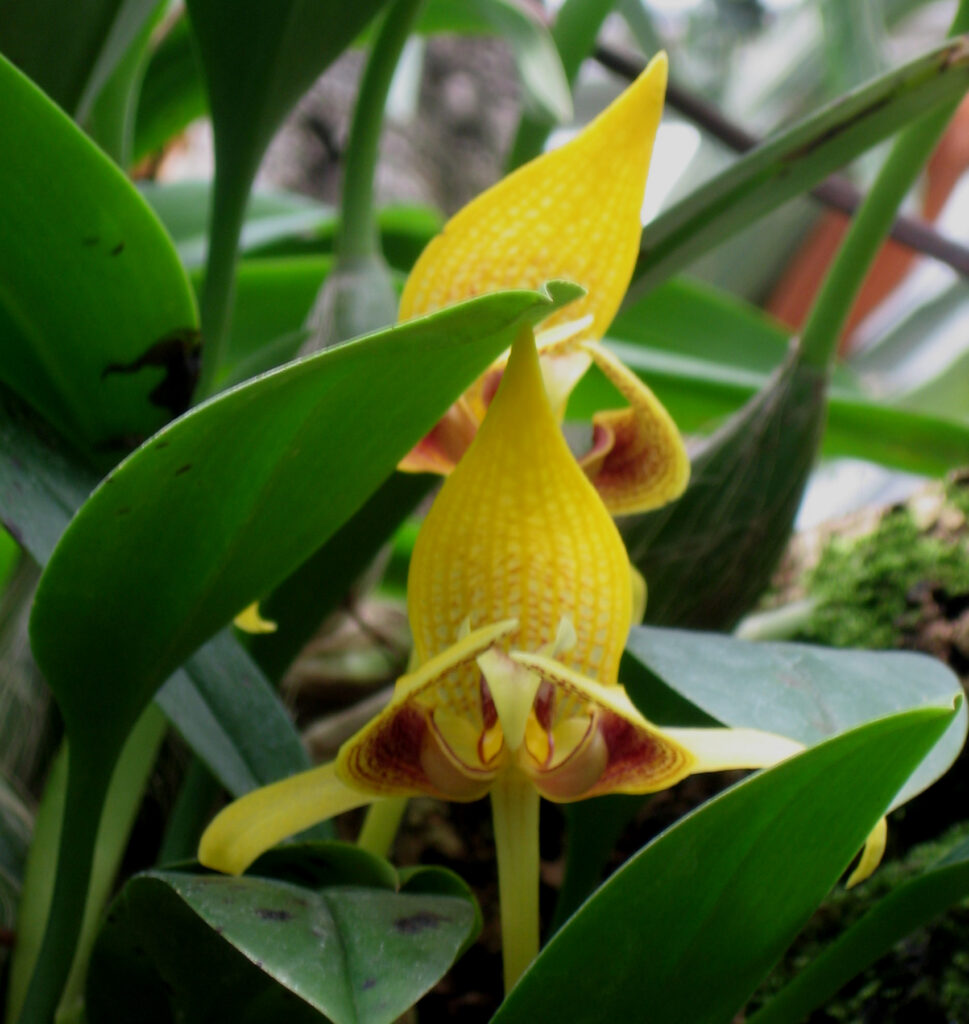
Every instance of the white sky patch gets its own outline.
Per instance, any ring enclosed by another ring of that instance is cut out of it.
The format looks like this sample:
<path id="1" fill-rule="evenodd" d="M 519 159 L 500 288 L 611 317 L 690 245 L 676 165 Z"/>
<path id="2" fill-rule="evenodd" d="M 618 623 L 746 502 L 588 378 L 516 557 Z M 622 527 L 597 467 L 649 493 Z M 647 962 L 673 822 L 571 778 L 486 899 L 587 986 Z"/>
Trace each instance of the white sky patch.
<path id="1" fill-rule="evenodd" d="M 699 149 L 701 140 L 700 132 L 692 125 L 682 121 L 664 120 L 659 127 L 654 147 L 641 214 L 641 223 L 646 224 L 662 210 L 667 199 Z"/>

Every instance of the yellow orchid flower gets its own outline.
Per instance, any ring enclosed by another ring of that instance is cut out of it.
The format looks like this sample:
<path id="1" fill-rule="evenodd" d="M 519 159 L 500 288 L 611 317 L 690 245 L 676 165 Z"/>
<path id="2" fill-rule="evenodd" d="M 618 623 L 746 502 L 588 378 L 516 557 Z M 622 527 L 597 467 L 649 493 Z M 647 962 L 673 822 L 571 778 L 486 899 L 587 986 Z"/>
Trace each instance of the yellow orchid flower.
<path id="1" fill-rule="evenodd" d="M 554 411 L 562 418 L 570 391 L 593 362 L 613 382 L 629 406 L 594 416 L 592 448 L 580 461 L 613 516 L 655 509 L 679 496 L 687 482 L 689 463 L 674 424 L 648 387 L 599 344 L 619 308 L 635 266 L 641 235 L 641 211 L 651 154 L 661 116 L 667 76 L 667 56 L 661 52 L 627 90 L 570 142 L 518 169 L 459 211 L 422 253 L 405 284 L 399 311 L 401 321 L 462 300 L 502 288 L 534 288 L 555 277 L 574 281 L 586 288 L 586 296 L 548 319 L 538 337 L 543 373 Z M 401 463 L 402 470 L 448 474 L 455 467 L 479 428 L 502 373 L 501 360 L 451 407 L 449 411 Z"/>
<path id="2" fill-rule="evenodd" d="M 424 794 L 463 802 L 491 795 L 496 836 L 506 987 L 511 986 L 538 951 L 538 816 L 540 796 L 562 803 L 608 793 L 647 793 L 670 787 L 691 773 L 766 766 L 802 749 L 793 740 L 753 730 L 659 728 L 640 715 L 618 680 L 619 664 L 633 614 L 627 552 L 606 507 L 567 447 L 545 388 L 533 333 L 526 328 L 516 340 L 496 394 L 466 454 L 444 484 L 418 535 L 408 579 L 408 613 L 415 644 L 414 670 L 397 681 L 390 705 L 340 748 L 336 761 L 250 793 L 221 811 L 202 836 L 198 859 L 208 867 L 236 875 L 275 843 L 337 813 L 375 801 Z"/>

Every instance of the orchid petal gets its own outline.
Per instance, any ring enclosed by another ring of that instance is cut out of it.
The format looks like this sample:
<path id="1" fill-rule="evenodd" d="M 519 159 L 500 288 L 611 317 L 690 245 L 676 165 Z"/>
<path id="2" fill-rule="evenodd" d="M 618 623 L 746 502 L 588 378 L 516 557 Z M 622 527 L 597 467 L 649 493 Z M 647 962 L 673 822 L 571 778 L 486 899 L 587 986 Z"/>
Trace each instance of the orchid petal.
<path id="1" fill-rule="evenodd" d="M 665 734 L 688 749 L 695 759 L 694 772 L 713 772 L 740 769 L 753 769 L 770 767 L 805 750 L 804 744 L 783 736 L 760 730 L 744 728 L 670 728 L 664 728 Z"/>
<path id="2" fill-rule="evenodd" d="M 341 747 L 337 760 L 337 770 L 348 782 L 382 796 L 405 796 L 428 794 L 451 799 L 474 800 L 484 795 L 499 765 L 484 762 L 476 749 L 487 728 L 480 697 L 480 671 L 475 660 L 498 641 L 514 632 L 519 624 L 511 619 L 473 631 L 398 681 L 393 698 L 386 708 Z"/>
<path id="3" fill-rule="evenodd" d="M 696 761 L 690 749 L 673 736 L 674 730 L 661 729 L 645 719 L 635 707 L 620 685 L 606 685 L 585 677 L 551 658 L 515 651 L 510 655 L 514 661 L 538 675 L 554 692 L 556 704 L 553 716 L 562 719 L 592 717 L 599 735 L 605 744 L 604 759 L 599 748 L 590 742 L 584 747 L 589 758 L 602 763 L 598 778 L 589 780 L 585 789 L 569 791 L 552 778 L 554 771 L 549 773 L 549 786 L 543 785 L 543 765 L 532 765 L 529 773 L 540 792 L 549 799 L 562 802 L 608 793 L 646 793 L 668 788 L 696 770 Z M 583 774 L 572 764 L 568 770 L 578 778 Z M 558 725 L 553 720 L 548 731 L 554 736 Z M 555 766 L 570 764 L 568 755 Z M 585 739 L 584 722 L 577 733 Z"/>
<path id="4" fill-rule="evenodd" d="M 586 343 L 583 348 L 630 405 L 626 408 L 597 413 L 593 416 L 594 438 L 592 450 L 580 461 L 612 515 L 624 515 L 647 511 L 664 505 L 682 495 L 689 478 L 689 460 L 679 432 L 670 415 L 647 386 L 607 350 L 598 344 Z"/>
<path id="5" fill-rule="evenodd" d="M 648 588 L 645 578 L 635 565 L 630 562 L 630 579 L 632 594 L 632 609 L 631 624 L 636 625 L 642 623 L 646 611 L 648 596 Z"/>
<path id="6" fill-rule="evenodd" d="M 250 634 L 266 634 L 275 632 L 277 628 L 277 622 L 266 619 L 261 615 L 258 602 L 254 602 L 237 615 L 233 621 L 237 629 Z"/>
<path id="7" fill-rule="evenodd" d="M 878 866 L 883 856 L 887 840 L 887 820 L 883 817 L 869 835 L 862 850 L 861 857 L 845 884 L 847 888 L 851 888 L 868 878 Z"/>
<path id="8" fill-rule="evenodd" d="M 425 521 L 415 545 L 408 583 L 408 609 L 419 661 L 436 655 L 453 640 L 461 620 L 473 608 L 480 621 L 519 620 L 519 632 L 509 637 L 505 648 L 538 650 L 552 638 L 563 615 L 573 623 L 578 642 L 562 659 L 579 671 L 599 679 L 615 681 L 631 617 L 631 593 L 628 556 L 613 521 L 567 447 L 544 390 L 534 339 L 528 330 L 518 338 L 487 417 L 466 455 L 445 483 Z"/>
<path id="9" fill-rule="evenodd" d="M 326 819 L 373 801 L 375 794 L 347 786 L 336 774 L 334 764 L 329 763 L 255 790 L 230 804 L 218 814 L 205 830 L 199 846 L 198 859 L 206 867 L 233 875 L 241 874 L 257 857 L 280 841 Z"/>
<path id="10" fill-rule="evenodd" d="M 640 214 L 655 134 L 660 121 L 667 76 L 667 56 L 658 54 L 637 80 L 614 102 L 567 144 L 532 161 L 496 184 L 457 213 L 421 255 L 408 279 L 401 300 L 399 319 L 407 319 L 480 294 L 504 288 L 534 288 L 553 278 L 567 278 L 585 286 L 588 294 L 548 320 L 548 324 L 593 314 L 588 337 L 602 337 L 622 301 L 637 258 L 641 229 Z"/>

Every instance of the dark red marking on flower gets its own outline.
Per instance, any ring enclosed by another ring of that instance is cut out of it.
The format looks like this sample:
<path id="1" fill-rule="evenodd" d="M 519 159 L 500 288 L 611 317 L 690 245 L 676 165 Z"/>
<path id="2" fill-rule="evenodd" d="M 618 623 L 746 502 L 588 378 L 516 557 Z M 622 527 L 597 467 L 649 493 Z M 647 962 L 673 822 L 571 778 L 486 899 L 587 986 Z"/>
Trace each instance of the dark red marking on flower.
<path id="1" fill-rule="evenodd" d="M 350 755 L 350 768 L 352 773 L 379 791 L 393 792 L 401 788 L 418 788 L 434 793 L 420 762 L 421 745 L 428 726 L 424 713 L 405 704 L 392 716 L 378 725 L 353 748 Z"/>
<path id="2" fill-rule="evenodd" d="M 428 911 L 423 911 L 394 920 L 394 928 L 403 934 L 416 934 L 436 927 L 441 923 L 449 921 L 449 917 Z"/>
<path id="3" fill-rule="evenodd" d="M 660 781 L 675 773 L 683 761 L 683 754 L 675 745 L 663 741 L 662 737 L 649 733 L 616 714 L 600 709 L 598 718 L 600 729 L 608 750 L 608 762 L 598 782 L 591 792 L 611 789 L 628 781 L 646 785 L 652 780 Z"/>
<path id="4" fill-rule="evenodd" d="M 498 720 L 497 710 L 486 679 L 483 674 L 480 677 L 479 690 L 481 711 L 483 722 L 483 731 L 487 731 L 494 727 Z"/>

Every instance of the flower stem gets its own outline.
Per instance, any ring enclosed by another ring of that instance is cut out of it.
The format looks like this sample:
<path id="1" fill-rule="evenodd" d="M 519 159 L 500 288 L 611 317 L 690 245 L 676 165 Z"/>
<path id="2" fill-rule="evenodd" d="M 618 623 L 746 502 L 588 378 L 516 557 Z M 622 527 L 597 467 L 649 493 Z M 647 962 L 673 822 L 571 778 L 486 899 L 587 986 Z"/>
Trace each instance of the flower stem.
<path id="1" fill-rule="evenodd" d="M 377 856 L 386 858 L 391 850 L 408 803 L 408 797 L 382 799 L 372 804 L 368 809 L 357 843 L 360 848 Z"/>
<path id="2" fill-rule="evenodd" d="M 505 993 L 509 992 L 539 951 L 539 794 L 531 782 L 517 769 L 511 768 L 502 773 L 495 782 L 491 794 L 498 872 Z"/>
<path id="3" fill-rule="evenodd" d="M 873 186 L 852 220 L 843 242 L 810 311 L 802 336 L 802 355 L 804 363 L 825 370 L 834 360 L 838 340 L 856 297 L 882 244 L 892 228 L 896 212 L 926 163 L 958 106 L 957 100 L 932 111 L 900 133 Z M 969 30 L 969 0 L 961 0 L 950 30 L 950 36 Z"/>
<path id="4" fill-rule="evenodd" d="M 369 256 L 378 250 L 373 200 L 373 189 L 380 136 L 388 93 L 401 53 L 423 0 L 398 0 L 389 9 L 378 30 L 361 81 L 347 146 L 341 209 L 340 229 L 336 247 L 338 256 L 347 258 Z"/>

